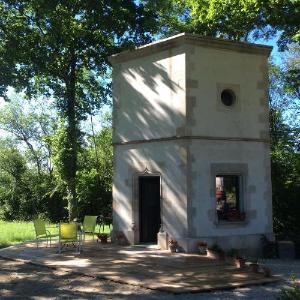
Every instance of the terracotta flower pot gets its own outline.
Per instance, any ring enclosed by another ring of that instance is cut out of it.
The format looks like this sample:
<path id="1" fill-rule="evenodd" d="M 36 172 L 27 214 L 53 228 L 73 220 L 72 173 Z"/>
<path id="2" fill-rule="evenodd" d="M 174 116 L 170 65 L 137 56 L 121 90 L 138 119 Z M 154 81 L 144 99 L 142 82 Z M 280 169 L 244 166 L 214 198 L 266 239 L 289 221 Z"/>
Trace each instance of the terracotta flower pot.
<path id="1" fill-rule="evenodd" d="M 263 267 L 263 272 L 265 277 L 271 277 L 271 269 L 267 267 Z"/>
<path id="2" fill-rule="evenodd" d="M 246 263 L 245 259 L 241 258 L 237 258 L 236 257 L 235 262 L 236 267 L 240 269 L 245 267 L 245 261 Z"/>
<path id="3" fill-rule="evenodd" d="M 170 245 L 169 248 L 171 253 L 175 253 L 177 249 L 178 248 L 174 245 Z"/>
<path id="4" fill-rule="evenodd" d="M 207 247 L 199 246 L 198 245 L 198 250 L 200 255 L 207 255 Z"/>
<path id="5" fill-rule="evenodd" d="M 101 233 L 103 234 L 97 234 L 97 241 L 98 243 L 98 239 L 101 243 L 107 243 L 108 236 L 109 235 L 105 234 Z"/>
<path id="6" fill-rule="evenodd" d="M 214 251 L 215 250 L 208 249 L 207 252 L 207 256 L 210 258 L 214 259 L 218 259 L 219 257 L 218 252 Z"/>
<path id="7" fill-rule="evenodd" d="M 220 252 L 219 255 L 219 260 L 225 260 L 226 258 L 225 252 Z"/>
<path id="8" fill-rule="evenodd" d="M 102 243 L 107 243 L 107 236 L 102 236 L 104 237 L 100 237 L 101 244 Z"/>
<path id="9" fill-rule="evenodd" d="M 256 263 L 251 263 L 250 266 L 252 272 L 254 273 L 258 273 L 259 267 L 260 266 Z"/>
<path id="10" fill-rule="evenodd" d="M 213 259 L 224 260 L 225 260 L 225 254 L 226 253 L 217 251 L 209 249 L 207 251 L 207 256 Z"/>

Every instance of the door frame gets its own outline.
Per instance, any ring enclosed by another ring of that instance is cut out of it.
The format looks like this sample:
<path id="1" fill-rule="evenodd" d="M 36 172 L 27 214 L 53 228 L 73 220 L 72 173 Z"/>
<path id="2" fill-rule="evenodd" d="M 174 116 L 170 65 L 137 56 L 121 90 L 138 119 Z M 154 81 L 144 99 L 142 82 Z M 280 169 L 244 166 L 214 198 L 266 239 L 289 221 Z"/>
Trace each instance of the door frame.
<path id="1" fill-rule="evenodd" d="M 140 194 L 139 187 L 139 178 L 142 177 L 159 177 L 160 179 L 160 218 L 161 222 L 159 231 L 162 232 L 163 230 L 163 197 L 163 193 L 162 182 L 163 182 L 161 173 L 156 171 L 149 171 L 147 167 L 143 172 L 136 172 L 133 176 L 133 188 L 132 209 L 132 229 L 134 233 L 134 243 L 139 245 L 140 241 L 140 213 L 139 192 Z"/>
<path id="2" fill-rule="evenodd" d="M 157 175 L 152 175 L 147 174 L 149 175 L 141 175 L 138 177 L 139 199 L 138 204 L 139 202 L 139 225 L 141 225 L 141 223 L 142 215 L 141 217 L 142 212 L 141 205 L 141 201 L 143 201 L 140 188 L 141 188 L 141 180 L 147 178 L 153 178 L 158 179 L 159 189 L 159 210 L 160 222 L 158 225 L 159 229 L 158 232 L 160 231 L 161 227 L 161 177 Z M 141 241 L 141 226 L 139 226 L 139 235 Z"/>

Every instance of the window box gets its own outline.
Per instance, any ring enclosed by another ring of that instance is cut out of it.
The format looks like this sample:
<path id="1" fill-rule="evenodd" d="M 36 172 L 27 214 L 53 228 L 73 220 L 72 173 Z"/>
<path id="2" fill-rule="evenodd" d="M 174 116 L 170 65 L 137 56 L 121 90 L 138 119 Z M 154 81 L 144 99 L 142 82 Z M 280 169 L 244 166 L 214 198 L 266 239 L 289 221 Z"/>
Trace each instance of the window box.
<path id="1" fill-rule="evenodd" d="M 238 211 L 231 211 L 229 212 L 228 212 L 227 216 L 227 220 L 230 221 L 244 221 L 246 216 L 245 213 L 242 212 L 242 213 Z"/>

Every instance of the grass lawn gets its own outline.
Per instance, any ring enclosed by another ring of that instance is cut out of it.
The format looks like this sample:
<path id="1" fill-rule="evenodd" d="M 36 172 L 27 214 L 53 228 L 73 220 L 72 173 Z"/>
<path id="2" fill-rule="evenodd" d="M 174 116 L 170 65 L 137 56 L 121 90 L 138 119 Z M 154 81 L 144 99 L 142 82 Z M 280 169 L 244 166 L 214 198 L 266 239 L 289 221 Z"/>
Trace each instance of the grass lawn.
<path id="1" fill-rule="evenodd" d="M 32 222 L 23 222 L 15 221 L 11 222 L 1 221 L 0 219 L 0 248 L 6 247 L 14 244 L 29 240 L 34 240 L 35 238 L 35 234 L 34 227 Z M 58 233 L 58 229 L 54 227 L 55 228 L 49 228 L 50 232 L 54 233 Z M 109 233 L 110 231 L 109 226 L 105 226 L 104 231 L 104 232 Z M 99 232 L 99 227 L 97 224 L 96 231 L 97 232 Z M 101 228 L 101 232 L 103 232 L 102 227 Z M 54 224 L 50 225 L 54 226 Z"/>

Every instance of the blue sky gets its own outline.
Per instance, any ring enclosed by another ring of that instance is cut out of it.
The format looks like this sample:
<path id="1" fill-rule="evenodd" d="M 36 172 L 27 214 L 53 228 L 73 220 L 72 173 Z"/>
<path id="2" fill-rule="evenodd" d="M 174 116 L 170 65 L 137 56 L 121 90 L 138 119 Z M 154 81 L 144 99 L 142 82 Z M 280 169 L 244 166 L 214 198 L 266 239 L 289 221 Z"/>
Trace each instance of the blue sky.
<path id="1" fill-rule="evenodd" d="M 278 50 L 277 42 L 279 37 L 278 35 L 268 40 L 263 39 L 259 39 L 255 41 L 253 41 L 254 43 L 259 44 L 268 45 L 273 47 L 272 53 L 271 54 L 271 58 L 272 62 L 273 62 L 279 65 L 282 63 L 282 51 L 281 54 Z"/>

